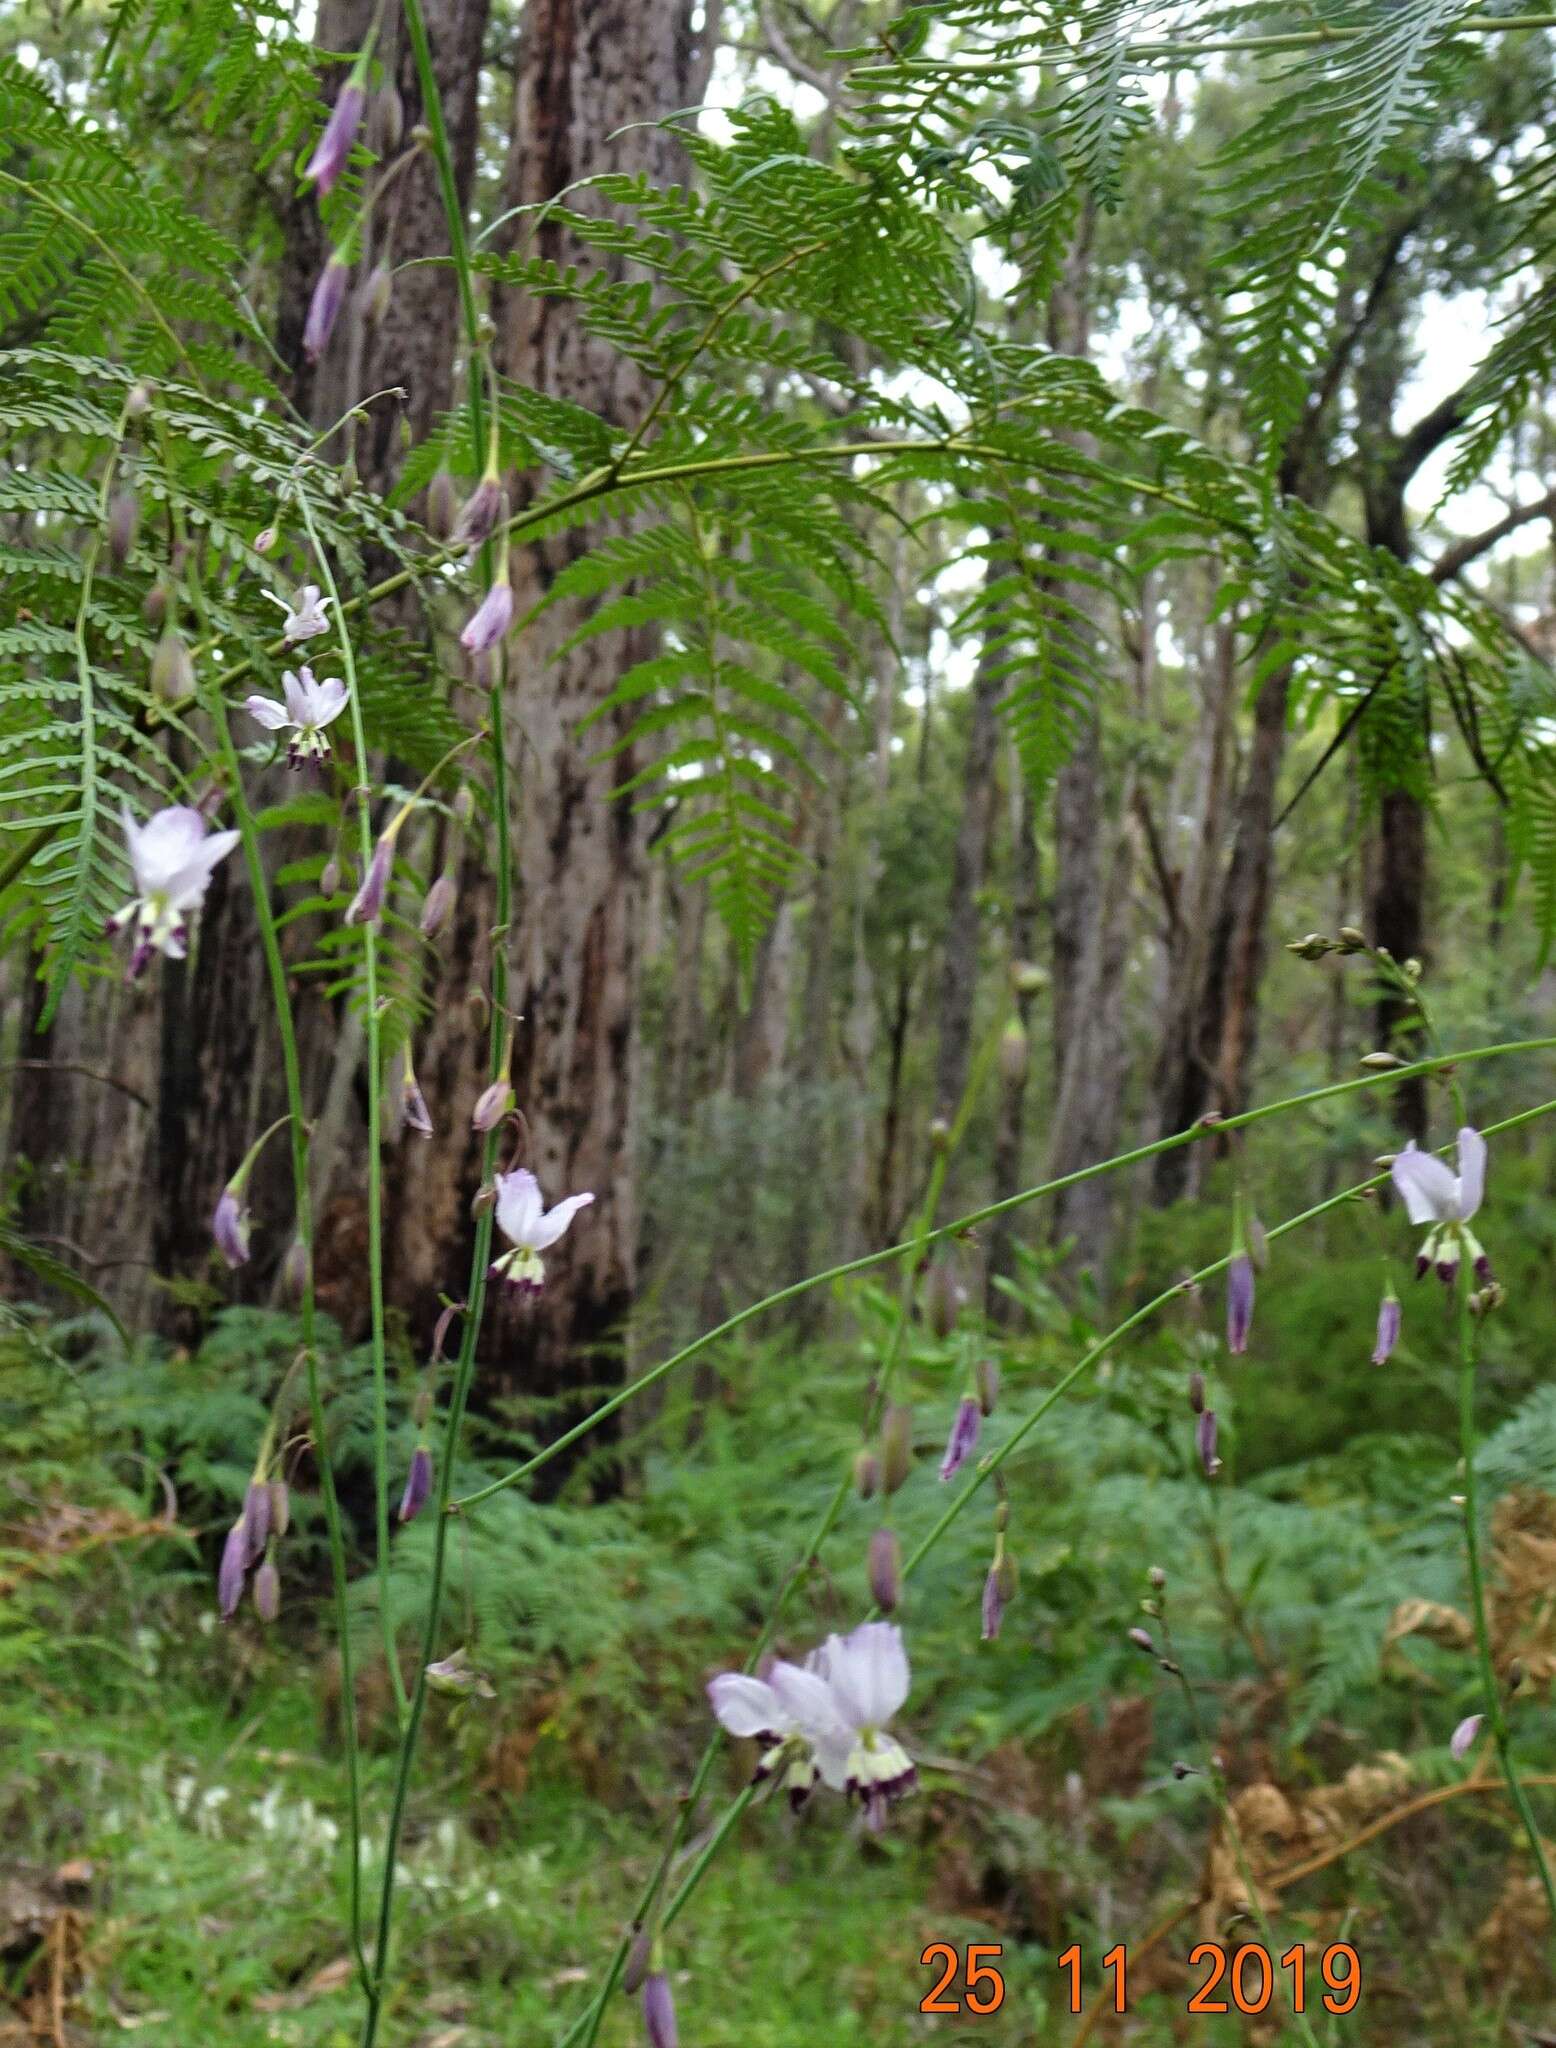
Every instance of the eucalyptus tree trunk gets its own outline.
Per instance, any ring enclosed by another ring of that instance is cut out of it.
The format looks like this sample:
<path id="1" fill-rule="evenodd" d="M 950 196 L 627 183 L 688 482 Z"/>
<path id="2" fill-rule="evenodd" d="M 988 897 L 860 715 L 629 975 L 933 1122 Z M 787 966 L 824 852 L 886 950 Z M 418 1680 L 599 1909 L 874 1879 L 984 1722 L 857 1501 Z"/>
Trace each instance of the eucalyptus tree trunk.
<path id="1" fill-rule="evenodd" d="M 512 931 L 495 935 L 492 882 L 478 867 L 462 876 L 458 941 L 451 947 L 420 1075 L 449 1133 L 425 1164 L 401 1221 L 393 1263 L 396 1289 L 424 1324 L 436 1310 L 436 1289 L 457 1284 L 480 1155 L 467 1116 L 484 1082 L 485 1034 L 466 997 L 489 989 L 492 946 L 507 948 L 516 1025 L 512 1078 L 528 1131 L 524 1156 L 549 1200 L 589 1189 L 596 1202 L 548 1257 L 544 1294 L 523 1306 L 495 1299 L 483 1335 L 477 1397 L 486 1405 L 517 1395 L 579 1393 L 622 1376 L 624 1326 L 636 1285 L 638 1210 L 634 1180 L 639 1054 L 637 998 L 645 851 L 641 821 L 619 792 L 640 763 L 633 753 L 600 759 L 627 722 L 617 717 L 581 729 L 625 668 L 652 649 L 642 630 L 605 635 L 563 652 L 588 609 L 573 603 L 552 608 L 507 649 L 506 714 L 514 800 L 511 853 L 517 892 Z M 712 48 L 713 23 L 694 36 L 690 0 L 528 0 L 522 24 L 504 205 L 525 208 L 510 239 L 562 265 L 596 263 L 554 218 L 532 228 L 535 208 L 606 168 L 671 184 L 682 172 L 675 139 L 650 123 L 700 97 Z M 652 400 L 639 367 L 588 334 L 570 302 L 506 289 L 494 298 L 498 366 L 505 377 L 590 410 L 628 432 Z M 599 527 L 539 542 L 515 554 L 512 577 L 520 616 L 541 599 L 558 573 L 603 538 Z M 542 478 L 511 478 L 516 505 L 536 495 Z"/>

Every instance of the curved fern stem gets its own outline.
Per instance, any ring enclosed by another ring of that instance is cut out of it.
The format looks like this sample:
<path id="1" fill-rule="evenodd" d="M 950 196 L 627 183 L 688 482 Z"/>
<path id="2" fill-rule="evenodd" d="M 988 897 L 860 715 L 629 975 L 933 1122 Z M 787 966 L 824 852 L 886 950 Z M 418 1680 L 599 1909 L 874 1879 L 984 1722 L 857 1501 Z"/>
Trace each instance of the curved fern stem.
<path id="1" fill-rule="evenodd" d="M 1157 1294 L 1092 1345 L 1050 1390 L 999 1448 L 981 1460 L 973 1476 L 903 1563 L 900 1575 L 904 1584 L 931 1553 L 967 1506 L 1059 1401 L 1128 1335 L 1189 1290 L 1223 1273 L 1233 1256 L 1229 1252 Z M 1384 1184 L 1388 1176 L 1381 1173 L 1321 1201 L 1267 1231 L 1270 1242 L 1291 1233 Z M 705 1852 L 666 1910 L 660 1925 L 668 1927 L 687 1902 L 713 1859 Z M 1485 1127 L 1487 1136 L 1514 1130 L 1556 1111 L 1556 1100 L 1550 1100 Z M 713 1839 L 721 1845 L 750 1798 L 748 1787 L 722 1818 Z M 1529 1812 L 1523 1788 L 1510 1779 L 1509 1788 L 1522 1816 Z M 586 2021 L 579 2020 L 558 2046 L 570 2048 Z M 1296 1098 L 1280 1107 L 1291 1107 L 1305 1098 Z M 1532 1814 L 1525 1824 L 1533 1831 Z"/>
<path id="2" fill-rule="evenodd" d="M 1484 1705 L 1501 1771 L 1530 1847 L 1552 1925 L 1556 1929 L 1556 1886 L 1534 1814 L 1514 1760 L 1506 1711 L 1492 1653 L 1485 1598 L 1476 1463 L 1478 1440 L 1475 1416 L 1477 1321 L 1470 1304 L 1475 1281 L 1471 1262 L 1464 1259 L 1458 1277 L 1459 1409 L 1466 1556 L 1476 1649 Z"/>
<path id="3" fill-rule="evenodd" d="M 1203 1123 L 979 1208 L 930 1231 L 922 1241 L 924 1246 L 954 1237 L 1040 1199 L 1216 1133 L 1240 1129 L 1284 1113 L 1382 1085 L 1391 1085 L 1453 1065 L 1556 1048 L 1556 1037 L 1545 1037 L 1433 1056 L 1407 1065 L 1330 1084 L 1208 1124 Z M 528 1477 L 623 1406 L 697 1355 L 767 1311 L 799 1298 L 812 1289 L 891 1262 L 911 1246 L 901 1242 L 838 1264 L 782 1288 L 730 1316 L 613 1395 L 563 1435 L 519 1467 L 451 1504 L 464 1511 Z"/>
<path id="4" fill-rule="evenodd" d="M 288 1106 L 296 1236 L 306 1251 L 300 1311 L 312 1437 L 327 1530 L 335 1620 L 341 1663 L 342 1715 L 347 1768 L 349 1857 L 348 1890 L 350 1946 L 364 1991 L 370 1991 L 371 1978 L 362 1934 L 362 1797 L 354 1670 L 349 1629 L 346 1553 L 317 1364 L 312 1225 L 308 1153 L 309 1141 L 291 1000 L 254 818 L 246 797 L 239 758 L 220 689 L 213 685 L 207 693 L 209 710 L 230 789 L 279 1036 Z"/>
<path id="5" fill-rule="evenodd" d="M 388 1411 L 382 1244 L 382 1060 L 376 923 L 370 919 L 363 925 L 365 1032 L 367 1076 L 367 1217 L 370 1307 L 370 1350 L 374 1402 L 373 1421 L 376 1563 L 382 1646 L 398 1714 L 403 1724 L 409 1701 L 400 1670 L 390 1593 L 389 1542 Z M 341 613 L 339 592 L 309 504 L 307 490 L 299 480 L 295 495 L 320 578 L 335 613 L 337 641 L 344 670 L 359 786 L 356 795 L 361 871 L 366 876 L 373 857 L 373 830 L 364 783 L 368 758 L 351 635 Z"/>

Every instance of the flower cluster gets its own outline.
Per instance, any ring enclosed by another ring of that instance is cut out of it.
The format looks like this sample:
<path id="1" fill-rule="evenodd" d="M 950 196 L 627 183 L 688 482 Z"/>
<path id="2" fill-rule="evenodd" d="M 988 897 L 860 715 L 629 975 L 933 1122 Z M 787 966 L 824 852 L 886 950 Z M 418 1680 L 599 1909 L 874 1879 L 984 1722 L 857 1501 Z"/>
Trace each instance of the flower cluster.
<path id="1" fill-rule="evenodd" d="M 892 1802 L 912 1789 L 916 1776 L 913 1762 L 887 1726 L 909 1695 L 910 1669 L 900 1630 L 892 1623 L 868 1621 L 844 1637 L 833 1634 L 800 1664 L 775 1661 L 763 1677 L 740 1673 L 722 1673 L 709 1683 L 708 1693 L 715 1716 L 728 1733 L 761 1741 L 757 1780 L 776 1776 L 797 1809 L 818 1781 L 861 1802 L 867 1824 L 878 1831 Z"/>

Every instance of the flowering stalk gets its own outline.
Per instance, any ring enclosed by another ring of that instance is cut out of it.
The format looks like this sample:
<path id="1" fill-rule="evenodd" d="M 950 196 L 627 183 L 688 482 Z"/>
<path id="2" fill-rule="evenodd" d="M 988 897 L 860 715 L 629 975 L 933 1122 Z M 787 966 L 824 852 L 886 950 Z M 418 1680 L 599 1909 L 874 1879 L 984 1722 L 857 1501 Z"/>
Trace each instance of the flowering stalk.
<path id="1" fill-rule="evenodd" d="M 370 919 L 363 924 L 364 968 L 364 1022 L 367 1074 L 367 1223 L 369 1272 L 377 1570 L 381 1636 L 391 1687 L 402 1724 L 409 1707 L 398 1658 L 390 1593 L 390 1554 L 388 1412 L 382 1244 L 382 1058 L 376 922 Z M 351 637 L 343 618 L 332 568 L 319 535 L 306 489 L 298 485 L 297 502 L 322 583 L 335 616 L 359 779 L 366 773 L 368 756 Z M 365 875 L 374 858 L 372 825 L 366 801 L 357 802 L 360 855 Z"/>

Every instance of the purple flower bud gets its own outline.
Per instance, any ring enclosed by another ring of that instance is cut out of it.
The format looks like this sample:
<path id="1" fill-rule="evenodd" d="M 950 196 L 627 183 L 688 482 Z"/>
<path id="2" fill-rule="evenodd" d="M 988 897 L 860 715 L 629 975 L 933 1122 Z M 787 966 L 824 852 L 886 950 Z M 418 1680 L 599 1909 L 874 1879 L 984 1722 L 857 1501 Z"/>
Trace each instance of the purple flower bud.
<path id="1" fill-rule="evenodd" d="M 251 1481 L 247 1490 L 241 1525 L 244 1533 L 246 1548 L 246 1564 L 251 1566 L 258 1562 L 265 1549 L 269 1537 L 271 1521 L 271 1498 L 268 1484 L 260 1481 Z"/>
<path id="2" fill-rule="evenodd" d="M 439 1362 L 444 1358 L 444 1349 L 449 1329 L 455 1317 L 463 1313 L 464 1303 L 448 1303 L 442 1308 L 434 1328 L 432 1343 L 432 1361 Z"/>
<path id="3" fill-rule="evenodd" d="M 912 1410 L 910 1404 L 893 1402 L 887 1406 L 882 1422 L 880 1460 L 881 1483 L 883 1492 L 888 1495 L 897 1491 L 909 1475 L 913 1461 Z"/>
<path id="4" fill-rule="evenodd" d="M 446 540 L 452 535 L 459 516 L 457 492 L 451 474 L 444 468 L 439 468 L 428 487 L 426 515 L 427 528 L 437 539 Z"/>
<path id="5" fill-rule="evenodd" d="M 1127 1632 L 1128 1640 L 1138 1649 L 1147 1654 L 1155 1655 L 1155 1647 L 1153 1639 L 1143 1627 L 1135 1626 Z"/>
<path id="6" fill-rule="evenodd" d="M 212 1218 L 212 1232 L 215 1243 L 229 1268 L 235 1269 L 248 1262 L 251 1218 L 239 1191 L 229 1184 L 222 1192 Z"/>
<path id="7" fill-rule="evenodd" d="M 1479 1734 L 1483 1719 L 1481 1713 L 1464 1718 L 1456 1727 L 1450 1739 L 1450 1753 L 1456 1761 L 1462 1760 L 1474 1744 Z"/>
<path id="8" fill-rule="evenodd" d="M 1375 1346 L 1371 1362 L 1375 1365 L 1382 1365 L 1387 1361 L 1395 1347 L 1401 1332 L 1402 1310 L 1400 1301 L 1391 1290 L 1379 1302 Z"/>
<path id="9" fill-rule="evenodd" d="M 472 1129 L 479 1133 L 485 1133 L 495 1128 L 514 1105 L 514 1093 L 509 1081 L 505 1077 L 491 1084 L 482 1092 L 472 1113 Z"/>
<path id="10" fill-rule="evenodd" d="M 160 629 L 166 619 L 169 602 L 169 591 L 166 582 L 159 580 L 148 589 L 142 605 L 142 615 L 148 625 L 155 629 Z"/>
<path id="11" fill-rule="evenodd" d="M 514 608 L 513 594 L 507 579 L 503 578 L 493 583 L 482 602 L 467 624 L 461 635 L 461 644 L 470 654 L 483 654 L 497 646 L 507 634 L 512 623 Z"/>
<path id="12" fill-rule="evenodd" d="M 1000 1587 L 1000 1574 L 997 1566 L 991 1566 L 984 1583 L 981 1614 L 981 1636 L 984 1641 L 994 1641 L 1000 1634 L 1005 1603 Z"/>
<path id="13" fill-rule="evenodd" d="M 385 83 L 375 96 L 369 114 L 369 145 L 378 156 L 391 154 L 399 148 L 404 129 L 404 106 L 399 92 L 392 83 Z"/>
<path id="14" fill-rule="evenodd" d="M 853 1466 L 853 1476 L 855 1489 L 860 1499 L 868 1500 L 878 1491 L 881 1483 L 881 1473 L 879 1460 L 871 1450 L 861 1449 L 856 1455 Z"/>
<path id="15" fill-rule="evenodd" d="M 978 1441 L 982 1412 L 978 1401 L 971 1397 L 963 1397 L 954 1417 L 938 1477 L 943 1482 L 949 1481 L 972 1454 Z"/>
<path id="16" fill-rule="evenodd" d="M 281 1274 L 281 1289 L 284 1299 L 294 1307 L 301 1307 L 304 1298 L 310 1267 L 308 1248 L 301 1239 L 294 1239 L 284 1259 Z"/>
<path id="17" fill-rule="evenodd" d="M 415 1517 L 430 1497 L 433 1473 L 431 1449 L 419 1444 L 414 1451 L 398 1511 L 400 1523 L 407 1523 Z"/>
<path id="18" fill-rule="evenodd" d="M 106 537 L 109 554 L 116 568 L 123 569 L 133 548 L 139 527 L 139 502 L 134 492 L 126 489 L 115 493 L 109 509 Z"/>
<path id="19" fill-rule="evenodd" d="M 279 537 L 277 528 L 273 524 L 261 530 L 252 543 L 255 552 L 263 556 L 272 552 L 277 544 Z"/>
<path id="20" fill-rule="evenodd" d="M 881 1527 L 872 1532 L 868 1549 L 868 1579 L 872 1596 L 878 1606 L 885 1612 L 894 1611 L 900 1596 L 900 1545 L 896 1533 L 891 1528 Z"/>
<path id="21" fill-rule="evenodd" d="M 283 1538 L 290 1527 L 290 1502 L 288 1485 L 283 1479 L 270 1482 L 270 1524 L 272 1537 Z"/>
<path id="22" fill-rule="evenodd" d="M 402 1109 L 407 1126 L 423 1136 L 430 1137 L 434 1135 L 434 1129 L 423 1094 L 412 1072 L 408 1068 L 402 1081 Z"/>
<path id="23" fill-rule="evenodd" d="M 645 2028 L 650 2048 L 678 2048 L 678 2032 L 673 1998 L 668 1975 L 662 1971 L 651 1971 L 643 1982 L 642 2001 Z"/>
<path id="24" fill-rule="evenodd" d="M 267 1557 L 261 1564 L 254 1578 L 252 1592 L 254 1607 L 261 1621 L 268 1624 L 276 1620 L 280 1606 L 280 1583 L 278 1570 L 273 1560 Z"/>
<path id="25" fill-rule="evenodd" d="M 456 901 L 456 888 L 452 875 L 446 871 L 438 877 L 426 897 L 419 924 L 420 935 L 430 938 L 436 935 L 452 912 Z"/>
<path id="26" fill-rule="evenodd" d="M 327 898 L 332 898 L 339 890 L 341 879 L 341 866 L 338 858 L 332 855 L 321 870 L 319 881 L 320 894 Z"/>
<path id="27" fill-rule="evenodd" d="M 1214 1478 L 1221 1468 L 1221 1462 L 1217 1454 L 1218 1432 L 1216 1410 L 1207 1409 L 1199 1416 L 1196 1427 L 1196 1442 L 1199 1457 L 1207 1478 Z"/>
<path id="28" fill-rule="evenodd" d="M 1238 1252 L 1232 1257 L 1227 1274 L 1227 1346 L 1234 1355 L 1246 1352 L 1253 1312 L 1255 1287 L 1253 1266 L 1247 1252 Z"/>
<path id="29" fill-rule="evenodd" d="M 494 531 L 505 508 L 505 495 L 498 480 L 493 477 L 483 477 L 477 488 L 465 505 L 454 528 L 452 537 L 455 542 L 467 544 L 472 551 L 479 547 Z"/>
<path id="30" fill-rule="evenodd" d="M 386 832 L 377 841 L 367 872 L 357 893 L 345 914 L 345 922 L 350 926 L 377 922 L 383 911 L 394 855 L 393 839 Z"/>
<path id="31" fill-rule="evenodd" d="M 219 1613 L 224 1621 L 233 1617 L 241 1601 L 248 1562 L 248 1549 L 243 1517 L 239 1517 L 228 1533 L 220 1562 L 217 1585 Z"/>
<path id="32" fill-rule="evenodd" d="M 984 1418 L 992 1415 L 997 1405 L 1001 1380 L 1000 1368 L 993 1359 L 981 1359 L 974 1368 L 974 1381 L 979 1407 Z"/>
<path id="33" fill-rule="evenodd" d="M 332 253 L 315 286 L 305 324 L 303 339 L 304 354 L 310 363 L 316 363 L 326 348 L 345 300 L 349 278 L 349 267 L 339 255 Z"/>
<path id="34" fill-rule="evenodd" d="M 648 1974 L 652 1957 L 654 1937 L 650 1929 L 641 1927 L 634 1938 L 624 1965 L 621 1980 L 623 1990 L 629 1997 L 640 1991 Z"/>
<path id="35" fill-rule="evenodd" d="M 392 302 L 393 290 L 393 272 L 386 263 L 380 262 L 372 270 L 360 289 L 358 300 L 359 311 L 364 322 L 369 326 L 375 326 L 385 318 Z"/>
<path id="36" fill-rule="evenodd" d="M 177 629 L 169 626 L 161 635 L 153 656 L 150 673 L 150 686 L 153 695 L 163 703 L 177 703 L 191 695 L 195 687 L 194 667 L 188 647 Z"/>
<path id="37" fill-rule="evenodd" d="M 304 172 L 304 178 L 313 181 L 321 195 L 330 191 L 348 162 L 365 107 L 365 94 L 358 85 L 348 82 L 339 93 L 329 119 Z"/>
<path id="38" fill-rule="evenodd" d="M 1190 1373 L 1188 1393 L 1191 1410 L 1197 1415 L 1204 1413 L 1206 1385 L 1204 1373 L 1197 1368 Z"/>

